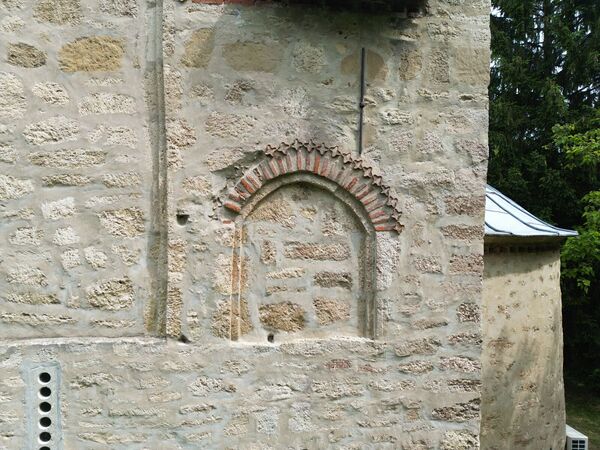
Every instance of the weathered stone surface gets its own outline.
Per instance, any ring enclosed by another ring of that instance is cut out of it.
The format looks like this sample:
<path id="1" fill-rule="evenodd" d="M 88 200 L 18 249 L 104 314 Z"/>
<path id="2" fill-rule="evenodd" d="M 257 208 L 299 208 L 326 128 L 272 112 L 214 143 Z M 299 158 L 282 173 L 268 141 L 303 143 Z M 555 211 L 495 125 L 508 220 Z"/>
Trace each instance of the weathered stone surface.
<path id="1" fill-rule="evenodd" d="M 144 232 L 145 228 L 145 221 L 143 213 L 139 208 L 133 207 L 135 208 L 128 208 L 103 211 L 99 214 L 100 222 L 106 229 L 109 233 L 115 236 L 130 237 L 136 236 Z"/>
<path id="2" fill-rule="evenodd" d="M 75 149 L 71 150 L 62 150 L 50 152 L 33 152 L 29 154 L 29 159 L 32 164 L 40 166 L 64 168 L 65 167 L 78 167 L 76 168 L 95 166 L 104 163 L 106 156 L 106 152 L 99 150 L 94 150 Z"/>
<path id="3" fill-rule="evenodd" d="M 305 311 L 297 304 L 290 302 L 284 302 L 280 303 L 261 305 L 259 309 L 259 315 L 261 323 L 267 328 L 280 331 L 293 332 L 298 331 L 304 328 L 305 320 Z"/>
<path id="4" fill-rule="evenodd" d="M 16 199 L 22 197 L 27 194 L 32 192 L 35 189 L 31 180 L 23 179 L 18 179 L 11 176 L 1 175 L 0 173 L 0 200 L 5 200 Z"/>
<path id="5" fill-rule="evenodd" d="M 122 40 L 107 36 L 93 36 L 80 38 L 62 47 L 58 54 L 60 69 L 66 72 L 106 72 L 118 70 L 121 66 L 124 53 L 124 44 Z"/>
<path id="6" fill-rule="evenodd" d="M 63 116 L 57 116 L 29 125 L 24 129 L 23 134 L 27 142 L 33 145 L 56 144 L 76 140 L 79 132 L 79 125 L 77 121 Z"/>
<path id="7" fill-rule="evenodd" d="M 421 374 L 429 372 L 433 370 L 433 364 L 428 361 L 419 360 L 421 361 L 413 361 L 408 363 L 402 364 L 399 367 L 400 372 L 411 374 Z"/>
<path id="8" fill-rule="evenodd" d="M 473 433 L 465 430 L 466 431 L 449 431 L 444 434 L 444 437 L 441 443 L 441 450 L 472 450 L 480 448 L 479 441 L 479 437 Z"/>
<path id="9" fill-rule="evenodd" d="M 320 272 L 314 275 L 314 280 L 315 284 L 319 286 L 328 288 L 335 287 L 339 287 L 347 289 L 352 289 L 352 274 L 348 272 Z"/>
<path id="10" fill-rule="evenodd" d="M 276 254 L 277 250 L 273 242 L 269 241 L 264 241 L 261 246 L 261 262 L 265 264 L 271 264 L 275 262 Z"/>
<path id="11" fill-rule="evenodd" d="M 252 330 L 253 326 L 250 320 L 250 315 L 247 301 L 242 299 L 239 305 L 230 301 L 222 301 L 219 305 L 212 319 L 211 329 L 214 335 L 223 338 L 236 339 L 246 334 Z"/>
<path id="12" fill-rule="evenodd" d="M 124 278 L 115 278 L 100 282 L 87 288 L 86 293 L 87 299 L 90 305 L 97 308 L 112 311 L 116 311 L 132 307 L 134 300 L 134 294 L 133 285 L 130 279 L 126 277 Z"/>
<path id="13" fill-rule="evenodd" d="M 267 44 L 256 42 L 241 41 L 236 43 L 226 44 L 223 49 L 223 56 L 228 65 L 236 71 L 274 72 L 282 60 L 283 50 L 279 44 L 275 43 L 271 43 Z"/>
<path id="14" fill-rule="evenodd" d="M 383 58 L 380 54 L 368 48 L 366 52 L 367 69 L 366 76 L 369 80 L 384 80 L 387 76 L 388 71 L 385 60 Z M 360 73 L 361 63 L 361 53 L 359 49 L 343 59 L 341 63 L 341 70 L 342 74 L 355 76 Z"/>
<path id="15" fill-rule="evenodd" d="M 296 260 L 337 261 L 342 261 L 348 259 L 350 255 L 350 250 L 347 244 L 343 243 L 331 244 L 307 244 L 292 242 L 288 242 L 285 246 L 284 253 L 285 257 Z"/>
<path id="16" fill-rule="evenodd" d="M 53 243 L 59 246 L 70 245 L 74 244 L 79 243 L 80 239 L 79 235 L 76 232 L 72 227 L 68 226 L 63 228 L 58 228 L 55 233 L 52 240 Z"/>
<path id="17" fill-rule="evenodd" d="M 350 305 L 346 302 L 342 300 L 331 299 L 331 298 L 318 297 L 314 299 L 313 304 L 317 315 L 317 319 L 321 325 L 328 325 L 341 320 L 346 320 L 350 319 Z"/>
<path id="18" fill-rule="evenodd" d="M 193 32 L 191 36 L 185 45 L 184 54 L 181 61 L 183 65 L 192 68 L 206 68 L 210 60 L 214 47 L 214 30 L 211 28 L 204 28 Z"/>
<path id="19" fill-rule="evenodd" d="M 460 322 L 475 322 L 477 323 L 480 322 L 481 316 L 480 308 L 477 304 L 473 303 L 462 303 L 457 310 L 457 316 Z"/>
<path id="20" fill-rule="evenodd" d="M 304 276 L 306 271 L 304 268 L 288 268 L 281 270 L 267 273 L 266 276 L 269 279 L 275 279 L 277 280 L 295 278 L 299 278 Z"/>
<path id="21" fill-rule="evenodd" d="M 432 411 L 432 417 L 437 420 L 443 420 L 451 422 L 464 422 L 479 416 L 480 412 L 480 399 L 475 399 L 465 403 L 458 403 L 451 406 L 437 408 Z"/>
<path id="22" fill-rule="evenodd" d="M 26 292 L 9 292 L 3 298 L 10 302 L 15 303 L 38 305 L 47 304 L 56 304 L 60 303 L 57 297 L 53 294 L 47 294 L 30 291 Z"/>
<path id="23" fill-rule="evenodd" d="M 92 182 L 91 177 L 77 174 L 60 174 L 58 175 L 51 175 L 42 177 L 42 181 L 45 186 L 83 186 Z"/>
<path id="24" fill-rule="evenodd" d="M 248 218 L 249 221 L 267 221 L 277 223 L 287 228 L 293 228 L 296 224 L 296 217 L 290 203 L 281 199 L 276 199 L 278 200 L 261 203 L 257 208 L 252 211 Z"/>
<path id="25" fill-rule="evenodd" d="M 248 259 L 245 257 L 240 259 L 237 255 L 234 256 L 222 254 L 217 256 L 215 268 L 213 275 L 213 286 L 217 292 L 228 295 L 235 294 L 241 290 L 243 292 L 248 286 Z"/>
<path id="26" fill-rule="evenodd" d="M 300 42 L 294 46 L 292 53 L 294 67 L 299 71 L 316 74 L 320 72 L 327 62 L 324 49 L 323 48 Z"/>
<path id="27" fill-rule="evenodd" d="M 73 197 L 68 197 L 63 199 L 51 202 L 42 203 L 41 208 L 44 219 L 54 220 L 58 220 L 62 218 L 73 216 L 76 212 L 75 205 L 75 201 Z"/>
<path id="28" fill-rule="evenodd" d="M 83 16 L 79 0 L 41 0 L 35 5 L 33 13 L 34 17 L 41 22 L 47 22 L 60 25 L 67 24 L 74 24 L 79 22 Z"/>
<path id="29" fill-rule="evenodd" d="M 478 254 L 474 254 L 472 255 L 457 255 L 452 257 L 450 261 L 450 269 L 451 273 L 481 273 L 483 266 L 483 259 L 482 255 Z"/>
<path id="30" fill-rule="evenodd" d="M 461 240 L 465 240 L 469 241 L 475 239 L 481 239 L 483 236 L 483 228 L 479 226 L 470 226 L 451 225 L 442 227 L 441 231 L 444 236 L 449 238 Z"/>
<path id="31" fill-rule="evenodd" d="M 416 340 L 411 340 L 395 347 L 395 352 L 398 357 L 405 357 L 415 355 L 431 355 L 436 353 L 442 344 L 438 339 L 429 337 Z"/>
<path id="32" fill-rule="evenodd" d="M 255 119 L 250 116 L 233 114 L 227 114 L 219 112 L 212 112 L 209 116 L 205 123 L 205 128 L 208 133 L 213 136 L 223 138 L 230 138 L 243 136 L 255 127 Z"/>
<path id="33" fill-rule="evenodd" d="M 481 363 L 478 361 L 470 358 L 457 356 L 455 357 L 445 357 L 441 358 L 441 362 L 440 366 L 442 369 L 449 370 L 466 373 L 475 373 L 481 371 Z"/>
<path id="34" fill-rule="evenodd" d="M 9 236 L 9 242 L 13 245 L 39 245 L 43 236 L 42 230 L 32 227 L 21 227 L 16 229 L 14 233 Z"/>
<path id="35" fill-rule="evenodd" d="M 51 325 L 67 325 L 75 323 L 76 321 L 73 317 L 65 315 L 52 315 L 48 314 L 26 313 L 27 312 L 19 313 L 10 313 L 0 313 L 0 321 L 2 322 L 14 324 L 28 325 L 33 327 Z"/>
<path id="36" fill-rule="evenodd" d="M 46 64 L 46 54 L 39 49 L 31 45 L 21 42 L 17 43 L 8 44 L 7 55 L 7 60 L 9 64 L 26 68 L 35 68 L 40 67 Z"/>
<path id="37" fill-rule="evenodd" d="M 0 118 L 12 120 L 23 117 L 27 106 L 26 99 L 22 82 L 18 77 L 13 74 L 5 72 L 0 72 L 0 90 L 3 94 L 0 98 Z"/>
<path id="38" fill-rule="evenodd" d="M 63 267 L 68 270 L 76 267 L 81 265 L 81 259 L 80 254 L 78 249 L 69 249 L 64 251 L 61 255 L 61 262 Z"/>
<path id="39" fill-rule="evenodd" d="M 38 268 L 22 264 L 18 264 L 8 270 L 7 277 L 7 281 L 12 284 L 32 285 L 47 286 L 47 276 Z"/>
<path id="40" fill-rule="evenodd" d="M 134 1 L 126 0 L 100 0 L 100 10 L 109 14 L 117 16 L 136 17 L 138 12 L 138 3 Z"/>
<path id="41" fill-rule="evenodd" d="M 84 248 L 84 257 L 87 263 L 95 269 L 99 269 L 107 267 L 108 258 L 105 253 L 92 246 Z"/>
<path id="42" fill-rule="evenodd" d="M 124 94 L 102 93 L 96 93 L 83 98 L 83 99 L 79 104 L 79 110 L 82 115 L 99 114 L 132 114 L 136 113 L 135 100 L 133 97 Z"/>
<path id="43" fill-rule="evenodd" d="M 139 173 L 135 172 L 126 172 L 124 173 L 112 173 L 104 175 L 102 182 L 106 187 L 119 188 L 137 186 L 141 184 L 141 177 Z"/>
<path id="44" fill-rule="evenodd" d="M 422 59 L 419 50 L 416 48 L 407 48 L 400 51 L 399 58 L 400 63 L 399 66 L 399 78 L 405 81 L 414 79 L 420 71 L 422 66 Z"/>
<path id="45" fill-rule="evenodd" d="M 485 200 L 483 196 L 479 197 L 472 197 L 459 196 L 455 197 L 448 197 L 445 199 L 446 211 L 448 214 L 457 215 L 468 215 L 483 214 Z"/>

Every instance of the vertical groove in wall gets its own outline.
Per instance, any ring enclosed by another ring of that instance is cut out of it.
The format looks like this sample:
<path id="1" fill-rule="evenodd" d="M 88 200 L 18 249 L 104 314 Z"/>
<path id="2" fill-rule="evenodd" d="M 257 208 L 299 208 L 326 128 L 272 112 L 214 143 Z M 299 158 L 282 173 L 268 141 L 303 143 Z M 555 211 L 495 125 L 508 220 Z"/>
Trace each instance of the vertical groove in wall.
<path id="1" fill-rule="evenodd" d="M 152 279 L 152 291 L 146 307 L 145 322 L 147 333 L 166 335 L 167 296 L 168 288 L 168 236 L 167 207 L 167 170 L 166 137 L 162 40 L 163 14 L 163 0 L 158 0 L 149 3 L 147 16 L 149 33 L 147 42 L 148 60 L 146 82 L 147 104 L 150 117 L 149 122 L 150 128 L 149 132 L 152 146 L 153 174 L 153 182 L 151 196 L 152 210 L 151 227 L 152 231 L 149 236 L 149 268 Z"/>

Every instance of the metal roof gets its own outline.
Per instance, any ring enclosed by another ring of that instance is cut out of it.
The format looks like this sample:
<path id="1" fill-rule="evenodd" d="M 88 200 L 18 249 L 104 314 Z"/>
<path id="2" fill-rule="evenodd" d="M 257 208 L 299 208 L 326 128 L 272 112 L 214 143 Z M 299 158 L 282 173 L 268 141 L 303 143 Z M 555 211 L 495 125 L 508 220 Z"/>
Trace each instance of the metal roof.
<path id="1" fill-rule="evenodd" d="M 492 236 L 536 237 L 564 237 L 575 236 L 579 233 L 575 231 L 556 227 L 545 222 L 536 217 L 527 211 L 522 207 L 491 186 L 487 185 L 486 190 L 485 219 L 485 236 Z"/>

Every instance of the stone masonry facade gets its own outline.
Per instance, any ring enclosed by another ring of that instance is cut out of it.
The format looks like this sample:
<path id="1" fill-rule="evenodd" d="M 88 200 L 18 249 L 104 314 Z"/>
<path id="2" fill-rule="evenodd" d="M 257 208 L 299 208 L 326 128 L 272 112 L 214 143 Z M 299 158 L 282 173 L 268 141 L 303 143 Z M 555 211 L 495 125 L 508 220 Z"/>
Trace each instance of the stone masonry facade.
<path id="1" fill-rule="evenodd" d="M 54 449 L 338 448 L 479 449 L 481 392 L 483 223 L 487 150 L 489 39 L 489 1 L 432 0 L 415 9 L 381 12 L 274 1 L 0 0 L 0 369 L 0 449 L 26 448 L 31 442 Z M 31 398 L 31 366 L 53 363 L 59 372 L 58 421 L 47 444 L 38 441 L 39 426 L 26 398 Z M 362 154 L 358 140 L 361 49 L 367 58 Z"/>

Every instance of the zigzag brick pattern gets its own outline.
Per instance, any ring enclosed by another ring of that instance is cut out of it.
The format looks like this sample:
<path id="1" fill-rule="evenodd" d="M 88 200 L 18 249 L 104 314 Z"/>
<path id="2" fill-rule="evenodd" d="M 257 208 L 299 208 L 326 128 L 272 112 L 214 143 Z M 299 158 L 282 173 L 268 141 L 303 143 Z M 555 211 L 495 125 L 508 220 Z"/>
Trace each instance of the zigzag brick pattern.
<path id="1" fill-rule="evenodd" d="M 258 164 L 247 171 L 230 192 L 224 206 L 230 210 L 239 213 L 248 200 L 266 183 L 283 175 L 297 173 L 311 173 L 333 181 L 355 197 L 364 207 L 369 216 L 375 231 L 393 231 L 399 234 L 404 227 L 400 222 L 401 212 L 398 199 L 392 192 L 391 187 L 385 184 L 382 177 L 374 174 L 373 167 L 360 158 L 342 150 L 337 147 L 329 147 L 323 144 L 305 143 L 296 140 L 292 144 L 283 143 L 276 147 L 268 146 L 265 152 L 266 158 Z"/>

